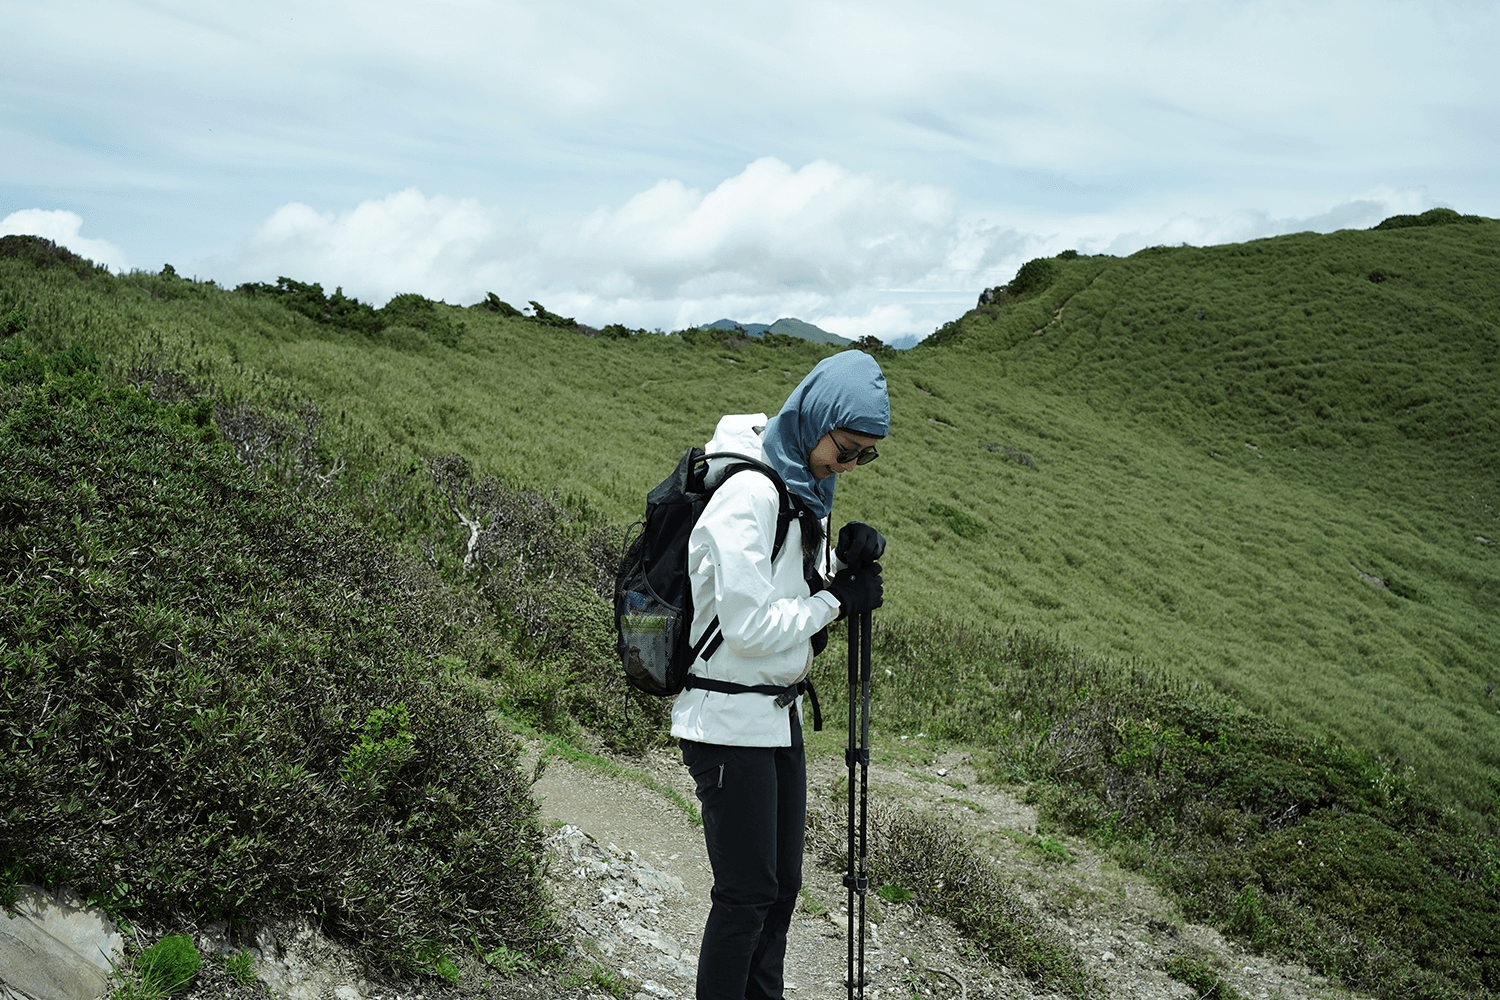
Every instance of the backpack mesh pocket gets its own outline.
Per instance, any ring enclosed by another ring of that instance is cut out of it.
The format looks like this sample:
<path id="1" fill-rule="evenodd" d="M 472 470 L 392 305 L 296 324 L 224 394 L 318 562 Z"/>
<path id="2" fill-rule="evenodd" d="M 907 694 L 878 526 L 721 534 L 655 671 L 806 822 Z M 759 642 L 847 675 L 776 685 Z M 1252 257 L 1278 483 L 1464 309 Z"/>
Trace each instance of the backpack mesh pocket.
<path id="1" fill-rule="evenodd" d="M 633 609 L 622 617 L 620 624 L 621 653 L 627 675 L 637 686 L 648 691 L 667 691 L 673 687 L 669 675 L 675 636 L 680 629 L 678 612 L 653 600 L 646 594 L 632 592 L 627 595 Z"/>
<path id="2" fill-rule="evenodd" d="M 639 690 L 656 695 L 671 695 L 681 688 L 683 664 L 674 664 L 674 654 L 685 637 L 685 625 L 683 611 L 666 604 L 646 590 L 628 589 L 621 592 L 617 618 L 619 639 L 618 649 L 628 682 Z"/>

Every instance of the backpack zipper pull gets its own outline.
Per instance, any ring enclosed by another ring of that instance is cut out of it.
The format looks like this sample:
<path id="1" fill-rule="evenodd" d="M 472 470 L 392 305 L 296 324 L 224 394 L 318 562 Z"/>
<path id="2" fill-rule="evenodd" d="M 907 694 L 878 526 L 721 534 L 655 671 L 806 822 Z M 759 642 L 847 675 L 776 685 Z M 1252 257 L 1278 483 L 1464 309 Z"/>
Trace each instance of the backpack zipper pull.
<path id="1" fill-rule="evenodd" d="M 723 789 L 724 783 L 724 773 L 726 765 L 721 763 L 719 767 L 719 772 L 718 787 Z"/>

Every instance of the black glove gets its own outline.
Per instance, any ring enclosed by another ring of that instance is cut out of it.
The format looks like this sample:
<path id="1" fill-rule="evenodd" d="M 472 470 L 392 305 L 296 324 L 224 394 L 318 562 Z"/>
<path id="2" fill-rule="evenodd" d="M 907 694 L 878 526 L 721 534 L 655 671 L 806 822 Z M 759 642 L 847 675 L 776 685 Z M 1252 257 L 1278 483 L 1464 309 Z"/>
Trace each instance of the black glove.
<path id="1" fill-rule="evenodd" d="M 846 524 L 840 531 L 835 553 L 846 566 L 856 568 L 875 562 L 883 556 L 886 542 L 883 536 L 873 528 L 865 523 L 854 521 Z"/>
<path id="2" fill-rule="evenodd" d="M 883 605 L 883 586 L 882 569 L 878 561 L 859 568 L 847 568 L 837 573 L 827 588 L 839 601 L 841 619 L 873 610 Z"/>

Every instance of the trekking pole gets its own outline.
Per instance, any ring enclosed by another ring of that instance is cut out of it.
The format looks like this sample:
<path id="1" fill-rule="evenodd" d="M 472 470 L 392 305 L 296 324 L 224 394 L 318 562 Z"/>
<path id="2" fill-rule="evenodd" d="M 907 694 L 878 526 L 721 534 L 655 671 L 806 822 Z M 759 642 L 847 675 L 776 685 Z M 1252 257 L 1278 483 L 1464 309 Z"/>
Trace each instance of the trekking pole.
<path id="1" fill-rule="evenodd" d="M 848 995 L 851 1000 L 862 1000 L 865 981 L 865 958 L 864 935 L 866 918 L 865 901 L 868 889 L 867 854 L 867 806 L 871 664 L 870 645 L 872 636 L 871 611 L 866 611 L 848 619 L 848 659 L 849 685 L 847 765 L 848 770 L 848 862 L 844 879 L 848 892 Z M 855 819 L 855 790 L 856 766 L 859 770 L 859 815 L 857 849 Z M 858 966 L 856 975 L 855 918 L 856 894 L 858 898 Z"/>

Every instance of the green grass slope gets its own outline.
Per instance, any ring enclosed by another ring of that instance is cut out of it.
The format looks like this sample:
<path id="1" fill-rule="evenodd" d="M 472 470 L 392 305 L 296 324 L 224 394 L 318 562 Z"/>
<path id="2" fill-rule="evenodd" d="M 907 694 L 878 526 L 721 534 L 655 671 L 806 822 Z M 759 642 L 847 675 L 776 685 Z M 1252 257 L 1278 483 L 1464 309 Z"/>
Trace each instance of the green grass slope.
<path id="1" fill-rule="evenodd" d="M 926 410 L 963 433 L 991 409 L 1017 445 L 1036 454 L 1041 473 L 1008 502 L 1023 505 L 1038 527 L 1021 544 L 1019 592 L 1039 607 L 1022 616 L 1084 645 L 1172 665 L 1281 718 L 1298 718 L 1391 757 L 1417 763 L 1423 775 L 1481 807 L 1499 762 L 1500 715 L 1488 685 L 1500 684 L 1495 623 L 1500 603 L 1500 499 L 1494 462 L 1500 439 L 1500 223 L 1294 236 L 1216 248 L 1154 248 L 1127 259 L 1077 258 L 1050 261 L 1044 288 L 966 315 L 912 366 L 934 372 Z"/>
<path id="2" fill-rule="evenodd" d="M 1411 764 L 1473 812 L 1490 808 L 1489 778 L 1500 772 L 1500 716 L 1484 685 L 1497 683 L 1497 550 L 1500 522 L 1491 461 L 1500 439 L 1494 412 L 1498 224 L 1294 236 L 1217 248 L 1152 249 L 1126 259 L 1082 257 L 1045 262 L 1037 289 L 948 325 L 929 346 L 884 358 L 893 405 L 892 433 L 880 460 L 842 482 L 835 516 L 876 522 L 889 536 L 889 610 L 1026 629 L 1099 654 L 1146 661 L 1235 695 L 1251 708 Z M 162 274 L 87 278 L 10 261 L 0 293 L 0 312 L 25 313 L 25 337 L 46 348 L 81 343 L 122 364 L 141 349 L 167 355 L 245 398 L 316 400 L 327 446 L 363 455 L 421 456 L 456 451 L 507 483 L 546 486 L 620 524 L 638 515 L 642 496 L 686 446 L 706 440 L 720 412 L 773 411 L 827 347 L 788 339 L 746 344 L 728 335 L 596 337 L 485 311 L 437 306 L 445 336 L 398 324 L 372 335 L 317 323 L 268 299 Z"/>
<path id="3" fill-rule="evenodd" d="M 900 355 L 871 345 L 886 366 L 894 426 L 881 460 L 844 479 L 834 516 L 877 523 L 889 537 L 887 605 L 877 618 L 877 726 L 973 743 L 992 752 L 996 777 L 1030 783 L 1047 818 L 1094 840 L 1170 889 L 1187 913 L 1382 997 L 1493 995 L 1500 988 L 1500 768 L 1496 768 L 1493 223 L 1429 224 L 1211 248 L 1156 249 L 1122 260 L 1073 256 L 1031 262 L 984 308 L 952 322 L 928 344 Z M 606 592 L 612 535 L 638 514 L 644 494 L 723 412 L 773 411 L 808 368 L 834 348 L 773 335 L 762 340 L 702 329 L 673 336 L 589 329 L 536 309 L 533 317 L 497 302 L 465 310 L 402 295 L 379 309 L 283 279 L 231 292 L 171 272 L 114 277 L 54 249 L 16 237 L 0 239 L 0 368 L 25 419 L 6 425 L 7 519 L 23 515 L 43 544 L 4 547 L 6 682 L 56 702 L 33 677 L 89 660 L 115 634 L 77 631 L 91 606 L 125 619 L 135 594 L 106 574 L 163 523 L 192 529 L 206 501 L 192 486 L 229 477 L 226 448 L 254 475 L 333 502 L 311 514 L 278 493 L 290 540 L 313 551 L 356 524 L 431 572 L 436 605 L 469 608 L 475 628 L 419 627 L 415 644 L 508 711 L 559 732 L 582 726 L 621 746 L 660 736 L 659 704 L 622 718 L 610 655 Z M 224 534 L 214 574 L 173 570 L 156 581 L 206 649 L 259 649 L 286 629 L 274 618 L 253 626 L 259 640 L 212 630 L 300 598 L 258 598 L 261 581 L 301 578 L 222 515 L 261 503 L 242 490 L 228 511 L 213 510 Z M 356 829 L 379 833 L 382 814 L 359 811 L 358 785 L 339 773 L 406 762 L 408 725 L 357 683 L 325 735 L 327 796 Z M 162 466 L 178 484 L 152 517 L 109 479 L 135 432 L 119 415 L 166 407 L 157 417 L 217 453 L 205 465 Z M 175 676 L 168 661 L 110 651 L 120 668 L 150 681 L 145 694 L 197 699 L 189 715 L 212 716 L 221 692 L 240 689 Z M 346 591 L 314 579 L 308 624 L 343 623 Z M 326 648 L 357 665 L 378 618 L 328 634 Z M 104 560 L 88 587 L 57 592 L 52 566 Z M 410 962 L 430 961 L 420 920 L 401 936 Z M 26 499 L 51 475 L 63 504 Z M 407 703 L 433 703 L 418 668 Z M 141 771 L 159 781 L 173 761 L 163 755 Z M 306 684 L 293 649 L 283 677 Z M 184 743 L 183 752 L 212 755 L 212 739 Z M 102 358 L 94 388 L 74 384 Z"/>

